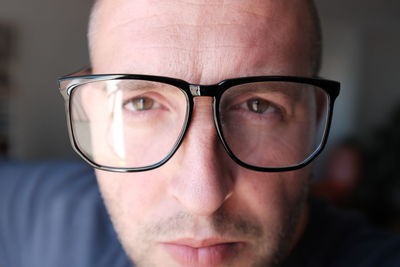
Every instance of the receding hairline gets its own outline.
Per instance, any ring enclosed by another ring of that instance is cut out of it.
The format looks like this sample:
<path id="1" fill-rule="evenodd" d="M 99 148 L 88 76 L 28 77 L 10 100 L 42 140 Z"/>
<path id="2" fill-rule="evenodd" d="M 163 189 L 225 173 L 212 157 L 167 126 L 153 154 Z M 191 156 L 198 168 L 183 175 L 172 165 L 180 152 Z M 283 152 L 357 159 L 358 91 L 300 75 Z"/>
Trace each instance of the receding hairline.
<path id="1" fill-rule="evenodd" d="M 320 20 L 316 6 L 314 0 L 304 0 L 309 7 L 311 19 L 312 26 L 310 31 L 308 35 L 310 39 L 311 47 L 311 67 L 313 75 L 317 76 L 320 70 L 322 62 L 322 33 Z M 100 4 L 103 0 L 94 0 L 90 15 L 87 35 L 89 48 L 90 57 L 92 61 L 93 36 L 94 30 L 97 26 L 98 22 L 96 18 L 98 17 L 99 8 Z"/>

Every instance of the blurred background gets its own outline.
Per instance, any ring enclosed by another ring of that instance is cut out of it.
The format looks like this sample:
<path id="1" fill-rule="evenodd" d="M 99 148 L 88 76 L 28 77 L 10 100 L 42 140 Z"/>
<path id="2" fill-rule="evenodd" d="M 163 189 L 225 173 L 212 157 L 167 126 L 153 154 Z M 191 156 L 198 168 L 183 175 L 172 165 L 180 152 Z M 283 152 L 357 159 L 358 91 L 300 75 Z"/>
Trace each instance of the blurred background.
<path id="1" fill-rule="evenodd" d="M 330 141 L 320 163 L 321 167 L 315 180 L 320 180 L 315 193 L 339 205 L 362 209 L 378 223 L 397 227 L 400 208 L 400 178 L 395 168 L 399 165 L 400 135 L 400 80 L 400 0 L 316 0 L 322 21 L 324 47 L 322 77 L 342 81 L 342 91 L 336 105 Z M 88 64 L 86 29 L 91 0 L 39 0 L 35 1 L 17 0 L 0 0 L 0 150 L 9 157 L 24 160 L 43 160 L 51 158 L 76 159 L 68 140 L 63 101 L 57 90 L 57 77 L 70 73 Z M 323 181 L 318 177 L 329 177 Z"/>

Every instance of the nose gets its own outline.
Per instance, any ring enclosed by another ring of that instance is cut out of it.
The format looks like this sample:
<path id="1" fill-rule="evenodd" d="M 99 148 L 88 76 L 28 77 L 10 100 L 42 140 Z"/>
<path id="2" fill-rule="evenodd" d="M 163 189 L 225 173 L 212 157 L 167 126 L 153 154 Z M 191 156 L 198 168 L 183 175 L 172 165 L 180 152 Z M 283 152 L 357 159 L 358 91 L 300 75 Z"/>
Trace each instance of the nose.
<path id="1" fill-rule="evenodd" d="M 173 158 L 173 162 L 175 170 L 169 181 L 168 189 L 170 195 L 177 200 L 186 211 L 193 215 L 204 216 L 210 215 L 219 209 L 223 204 L 232 194 L 234 186 L 234 164 L 224 150 L 220 141 L 213 121 L 212 106 L 212 98 L 199 97 L 194 99 L 195 105 L 190 125 L 182 144 Z"/>

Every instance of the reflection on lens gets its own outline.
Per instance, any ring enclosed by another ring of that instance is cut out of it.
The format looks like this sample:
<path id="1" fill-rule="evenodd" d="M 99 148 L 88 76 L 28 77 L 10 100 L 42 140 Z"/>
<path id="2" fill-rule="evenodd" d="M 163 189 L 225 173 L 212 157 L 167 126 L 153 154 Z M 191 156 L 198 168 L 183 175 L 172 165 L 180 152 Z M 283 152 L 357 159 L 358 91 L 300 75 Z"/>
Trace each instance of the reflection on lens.
<path id="1" fill-rule="evenodd" d="M 141 80 L 120 80 L 98 81 L 81 85 L 73 91 L 71 98 L 71 115 L 72 129 L 77 147 L 89 159 L 99 165 L 106 167 L 135 168 L 146 167 L 160 162 L 169 154 L 176 144 L 182 132 L 186 119 L 188 110 L 186 96 L 179 88 L 166 84 Z"/>
<path id="2" fill-rule="evenodd" d="M 224 92 L 221 99 L 219 110 L 222 132 L 227 145 L 238 159 L 250 165 L 261 167 L 287 167 L 299 164 L 306 160 L 313 152 L 317 150 L 323 139 L 328 115 L 329 96 L 320 88 L 306 84 L 290 82 L 254 82 L 235 86 Z"/>

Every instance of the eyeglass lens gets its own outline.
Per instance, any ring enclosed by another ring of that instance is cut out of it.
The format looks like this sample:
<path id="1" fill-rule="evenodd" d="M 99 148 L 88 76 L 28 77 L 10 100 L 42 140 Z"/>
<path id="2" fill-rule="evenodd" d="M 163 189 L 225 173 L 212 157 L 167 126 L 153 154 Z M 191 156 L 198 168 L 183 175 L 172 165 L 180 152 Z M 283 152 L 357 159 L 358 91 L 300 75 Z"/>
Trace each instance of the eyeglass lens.
<path id="1" fill-rule="evenodd" d="M 219 107 L 220 117 L 224 139 L 234 155 L 241 161 L 253 166 L 274 168 L 294 166 L 301 163 L 311 155 L 318 147 L 322 141 L 327 119 L 327 112 L 328 96 L 322 89 L 307 84 L 288 82 L 258 82 L 235 86 L 224 92 Z"/>

